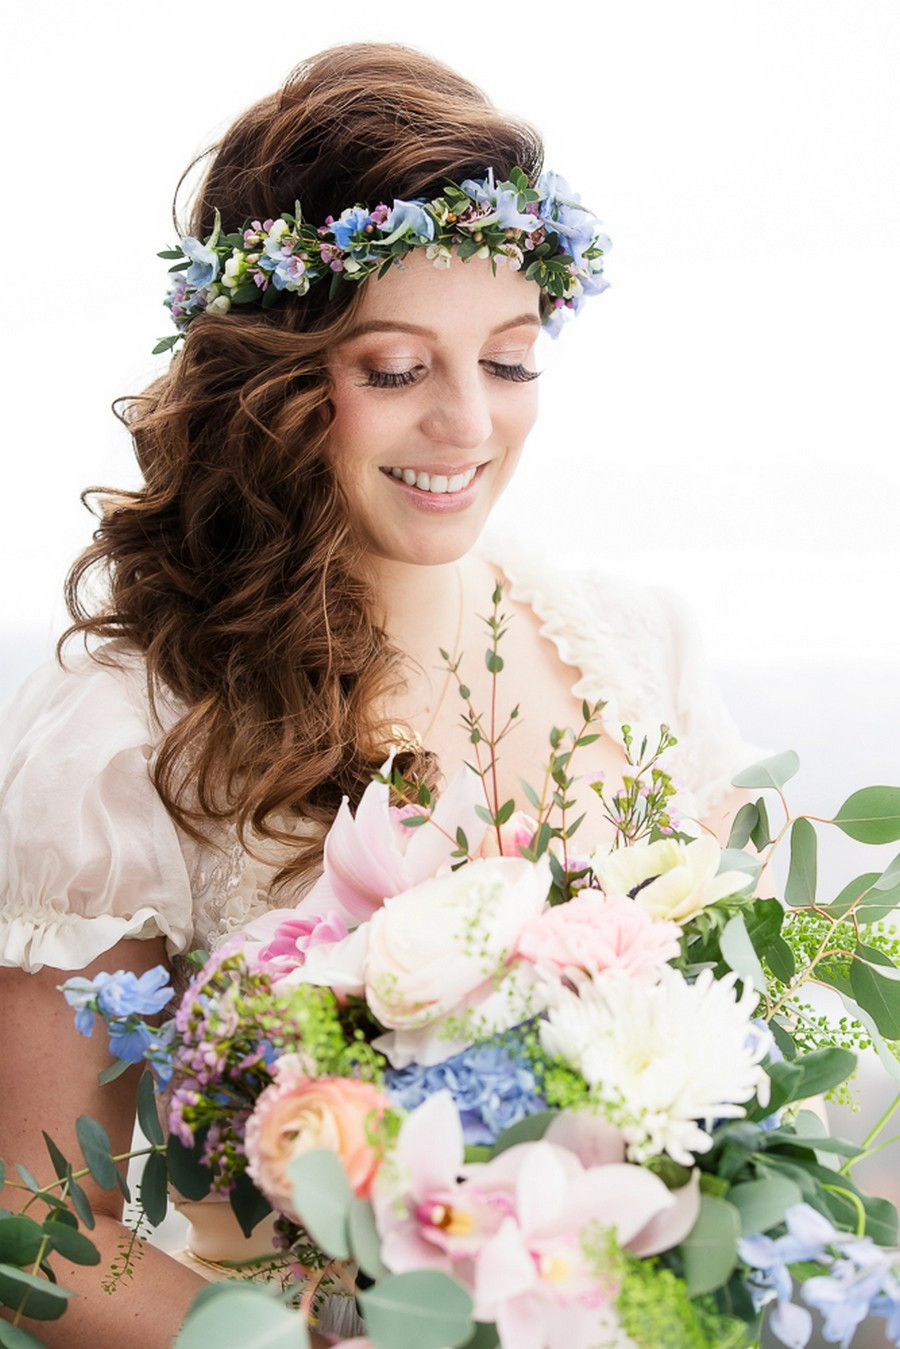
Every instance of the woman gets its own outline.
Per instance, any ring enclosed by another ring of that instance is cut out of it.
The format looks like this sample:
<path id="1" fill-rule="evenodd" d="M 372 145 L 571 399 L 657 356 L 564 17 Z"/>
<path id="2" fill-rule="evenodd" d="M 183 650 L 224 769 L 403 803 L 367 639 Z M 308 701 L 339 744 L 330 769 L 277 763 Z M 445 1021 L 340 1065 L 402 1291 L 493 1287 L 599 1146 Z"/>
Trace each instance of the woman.
<path id="1" fill-rule="evenodd" d="M 551 725 L 578 724 L 582 698 L 606 698 L 605 736 L 583 753 L 585 777 L 620 781 L 625 763 L 621 722 L 656 728 L 671 722 L 681 741 L 672 762 L 684 780 L 682 811 L 708 817 L 715 828 L 729 816 L 729 777 L 749 755 L 709 685 L 687 628 L 671 599 L 596 578 L 562 583 L 520 545 L 477 549 L 484 523 L 511 477 L 537 410 L 534 339 L 558 306 L 549 274 L 526 275 L 540 222 L 517 209 L 503 265 L 477 254 L 465 260 L 465 226 L 453 246 L 436 244 L 415 205 L 466 183 L 473 212 L 518 168 L 533 186 L 541 170 L 540 140 L 530 128 L 498 114 L 476 89 L 433 60 L 390 46 L 343 47 L 321 54 L 238 120 L 213 154 L 184 245 L 193 270 L 176 275 L 168 303 L 186 336 L 169 373 L 131 404 L 127 415 L 146 486 L 133 493 L 104 493 L 95 541 L 70 575 L 68 594 L 75 633 L 95 638 L 92 652 L 39 672 L 20 694 L 5 727 L 4 828 L 8 842 L 0 981 L 7 1026 L 0 1154 L 47 1170 L 36 1140 L 47 1127 L 66 1152 L 73 1144 L 72 1120 L 87 1113 L 106 1124 L 116 1152 L 125 1152 L 131 1135 L 135 1084 L 129 1075 L 100 1090 L 95 1078 L 106 1057 L 99 1040 L 83 1041 L 74 1031 L 57 987 L 61 970 L 129 968 L 140 972 L 193 947 L 211 946 L 271 905 L 295 902 L 318 872 L 323 835 L 343 795 L 356 800 L 393 745 L 404 745 L 410 773 L 439 786 L 467 757 L 451 672 L 440 668 L 437 649 L 468 654 L 461 665 L 477 709 L 492 696 L 482 615 L 498 575 L 506 582 L 501 700 L 520 707 L 515 732 L 505 740 L 498 764 L 502 799 L 519 794 L 519 779 L 539 781 Z M 96 1271 L 64 1270 L 64 1284 L 82 1294 L 58 1325 L 41 1331 L 49 1344 L 169 1345 L 201 1276 L 150 1247 L 132 1284 L 102 1296 Z M 411 210 L 420 233 L 404 257 L 354 285 L 340 231 L 372 229 L 389 248 L 394 221 L 407 227 Z M 335 285 L 308 286 L 310 265 L 298 263 L 279 243 L 298 227 L 294 202 L 317 228 L 308 241 L 329 268 L 337 261 Z M 95 1236 L 107 1265 L 122 1236 L 118 1210 L 110 1195 L 95 1190 Z M 586 290 L 599 289 L 600 234 L 566 236 Z M 578 806 L 588 810 L 585 832 L 603 836 L 597 797 L 581 781 Z M 200 1217 L 194 1254 L 222 1258 Z M 213 254 L 223 231 L 239 231 L 223 271 Z M 98 569 L 108 580 L 108 598 L 95 603 L 87 588 Z M 268 252 L 267 296 L 250 269 Z M 537 210 L 559 185 L 547 179 Z"/>

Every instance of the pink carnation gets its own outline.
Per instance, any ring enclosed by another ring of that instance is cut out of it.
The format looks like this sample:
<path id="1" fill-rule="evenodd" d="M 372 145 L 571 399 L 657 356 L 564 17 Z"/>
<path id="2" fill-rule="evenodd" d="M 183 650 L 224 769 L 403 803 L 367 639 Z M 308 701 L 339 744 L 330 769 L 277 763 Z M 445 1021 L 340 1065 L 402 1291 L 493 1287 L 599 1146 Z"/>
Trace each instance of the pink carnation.
<path id="1" fill-rule="evenodd" d="M 641 981 L 653 982 L 658 978 L 660 968 L 678 954 L 680 929 L 676 923 L 654 921 L 643 907 L 631 899 L 617 896 L 603 897 L 593 891 L 585 891 L 566 903 L 550 908 L 529 922 L 520 935 L 516 952 L 526 960 L 555 974 L 574 967 L 595 975 L 614 970 Z"/>

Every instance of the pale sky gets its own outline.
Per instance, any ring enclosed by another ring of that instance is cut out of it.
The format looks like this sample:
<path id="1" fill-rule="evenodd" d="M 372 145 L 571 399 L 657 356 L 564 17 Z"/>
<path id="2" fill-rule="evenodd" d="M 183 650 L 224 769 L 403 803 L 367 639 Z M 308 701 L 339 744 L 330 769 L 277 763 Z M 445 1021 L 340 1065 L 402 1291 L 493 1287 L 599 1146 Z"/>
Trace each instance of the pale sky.
<path id="1" fill-rule="evenodd" d="M 6 506 L 1 534 L 4 626 L 46 641 L 61 626 L 60 577 L 90 531 L 77 494 L 86 484 L 132 482 L 129 442 L 108 411 L 115 396 L 140 390 L 162 364 L 149 350 L 170 328 L 162 304 L 166 265 L 154 254 L 172 240 L 170 200 L 181 169 L 241 108 L 277 85 L 297 60 L 329 44 L 363 38 L 403 41 L 431 52 L 482 85 L 498 105 L 527 116 L 546 133 L 547 158 L 604 220 L 613 239 L 608 292 L 590 305 L 547 355 L 542 416 L 503 514 L 530 538 L 543 532 L 556 548 L 590 563 L 676 588 L 694 604 L 714 663 L 726 670 L 760 663 L 900 663 L 895 594 L 900 575 L 898 385 L 900 91 L 900 6 L 889 0 L 603 0 L 590 9 L 546 10 L 541 27 L 522 22 L 522 8 L 378 7 L 387 17 L 359 19 L 359 7 L 253 6 L 231 0 L 46 0 L 13 8 L 5 24 L 5 370 Z"/>

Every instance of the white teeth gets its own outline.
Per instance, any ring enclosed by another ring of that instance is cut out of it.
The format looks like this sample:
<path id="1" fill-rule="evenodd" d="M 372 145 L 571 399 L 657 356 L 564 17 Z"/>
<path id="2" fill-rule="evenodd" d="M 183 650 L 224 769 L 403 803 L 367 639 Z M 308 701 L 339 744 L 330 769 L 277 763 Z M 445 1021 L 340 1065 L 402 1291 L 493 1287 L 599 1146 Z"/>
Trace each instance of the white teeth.
<path id="1" fill-rule="evenodd" d="M 411 469 L 391 468 L 383 471 L 410 486 L 416 486 L 419 490 L 436 494 L 455 493 L 464 489 L 473 480 L 478 467 L 450 476 L 439 474 L 431 475 Z"/>

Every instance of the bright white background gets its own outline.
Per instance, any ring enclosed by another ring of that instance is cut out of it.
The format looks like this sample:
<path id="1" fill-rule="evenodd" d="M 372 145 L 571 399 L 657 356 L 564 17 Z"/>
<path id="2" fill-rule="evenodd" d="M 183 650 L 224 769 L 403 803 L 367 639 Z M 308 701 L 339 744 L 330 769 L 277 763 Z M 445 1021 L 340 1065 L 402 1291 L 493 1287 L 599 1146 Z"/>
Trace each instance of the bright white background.
<path id="1" fill-rule="evenodd" d="M 607 271 L 613 288 L 586 310 L 548 355 L 542 419 L 505 510 L 529 538 L 540 533 L 581 558 L 679 589 L 692 601 L 728 695 L 748 733 L 773 748 L 798 747 L 806 770 L 796 797 L 808 809 L 832 812 L 845 791 L 875 780 L 900 782 L 900 639 L 898 635 L 900 468 L 897 385 L 900 368 L 900 6 L 893 0 L 604 0 L 588 5 L 379 5 L 383 18 L 362 17 L 363 6 L 251 5 L 244 0 L 46 0 L 12 8 L 5 21 L 4 122 L 4 506 L 0 539 L 2 695 L 46 652 L 61 626 L 60 577 L 90 530 L 76 497 L 85 484 L 131 482 L 129 442 L 108 411 L 114 397 L 141 389 L 160 365 L 148 353 L 169 327 L 161 302 L 166 266 L 154 253 L 173 239 L 169 205 L 180 170 L 240 109 L 277 85 L 296 61 L 328 44 L 365 38 L 408 42 L 449 62 L 545 131 L 548 159 L 604 218 L 615 243 Z"/>

